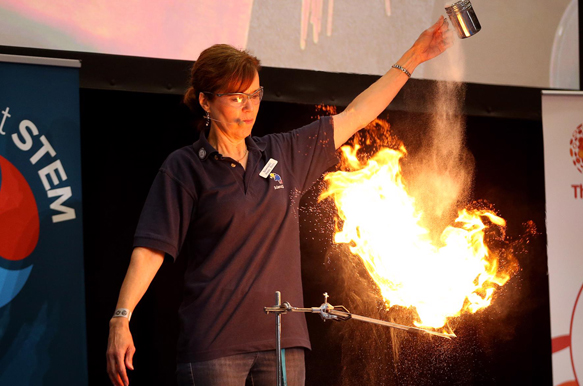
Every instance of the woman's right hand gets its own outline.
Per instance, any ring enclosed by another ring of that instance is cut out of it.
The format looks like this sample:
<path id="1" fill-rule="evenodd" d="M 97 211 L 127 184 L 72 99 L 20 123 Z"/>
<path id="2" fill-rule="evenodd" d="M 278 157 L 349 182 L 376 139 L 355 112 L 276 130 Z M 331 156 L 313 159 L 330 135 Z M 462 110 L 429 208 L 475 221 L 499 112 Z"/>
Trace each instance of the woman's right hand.
<path id="1" fill-rule="evenodd" d="M 106 354 L 107 360 L 107 372 L 112 383 L 116 386 L 125 386 L 129 385 L 129 380 L 127 374 L 127 369 L 133 370 L 133 356 L 135 352 L 135 348 L 129 326 L 129 320 L 126 318 L 119 317 L 110 319 L 110 326 L 108 342 L 108 346 Z"/>
<path id="2" fill-rule="evenodd" d="M 134 309 L 146 291 L 164 260 L 164 252 L 144 247 L 135 247 L 132 253 L 130 264 L 121 288 L 116 308 Z M 114 386 L 127 386 L 129 382 L 127 375 L 127 369 L 133 370 L 133 356 L 135 352 L 135 348 L 129 326 L 129 319 L 124 317 L 117 317 L 110 320 L 110 327 L 107 352 L 107 372 Z"/>

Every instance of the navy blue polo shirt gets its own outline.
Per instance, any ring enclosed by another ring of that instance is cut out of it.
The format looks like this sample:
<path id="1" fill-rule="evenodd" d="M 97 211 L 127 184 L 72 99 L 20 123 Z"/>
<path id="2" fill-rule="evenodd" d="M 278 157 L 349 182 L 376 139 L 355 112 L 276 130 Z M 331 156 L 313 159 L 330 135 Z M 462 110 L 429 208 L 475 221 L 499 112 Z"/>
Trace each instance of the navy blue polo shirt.
<path id="1" fill-rule="evenodd" d="M 304 306 L 301 279 L 298 211 L 301 195 L 307 191 L 322 173 L 337 162 L 334 145 L 333 122 L 332 117 L 326 117 L 291 132 L 245 139 L 249 152 L 246 170 L 231 158 L 223 157 L 208 142 L 204 134 L 192 145 L 173 152 L 162 165 L 154 181 L 142 212 L 133 245 L 161 250 L 175 258 L 183 249 L 188 261 L 185 277 L 185 293 L 180 309 L 181 330 L 178 345 L 178 362 L 209 360 L 234 354 L 275 349 L 275 316 L 264 314 L 263 307 L 273 305 L 275 291 L 281 291 L 283 299 L 295 306 Z M 289 314 L 284 317 L 282 332 L 282 347 L 311 347 L 304 314 Z M 270 159 L 276 160 L 277 164 L 264 179 L 260 174 Z"/>

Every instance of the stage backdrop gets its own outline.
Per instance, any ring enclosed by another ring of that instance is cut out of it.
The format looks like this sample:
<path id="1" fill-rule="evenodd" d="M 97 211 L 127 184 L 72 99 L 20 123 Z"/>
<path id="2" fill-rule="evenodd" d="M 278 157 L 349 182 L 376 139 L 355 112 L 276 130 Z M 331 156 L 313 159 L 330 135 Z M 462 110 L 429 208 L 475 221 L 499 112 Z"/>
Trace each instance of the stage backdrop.
<path id="1" fill-rule="evenodd" d="M 79 105 L 79 62 L 8 56 L 0 56 L 0 385 L 87 385 L 85 310 L 82 228 Z"/>
<path id="2" fill-rule="evenodd" d="M 550 296 L 553 370 L 553 385 L 572 386 L 583 385 L 583 215 L 583 93 L 571 92 L 544 92 L 542 97 L 544 142 L 546 201 Z"/>
<path id="3" fill-rule="evenodd" d="M 445 13 L 445 6 L 457 0 L 368 0 L 350 1 L 316 0 L 275 1 L 271 0 L 200 0 L 194 1 L 92 0 L 1 0 L 0 5 L 0 45 L 187 60 L 195 60 L 203 49 L 215 43 L 227 43 L 249 50 L 260 58 L 264 66 L 336 72 L 381 75 L 410 47 L 421 32 Z M 467 68 L 462 80 L 467 82 L 505 85 L 579 89 L 577 0 L 472 0 L 473 7 L 483 29 L 471 39 L 456 40 L 465 47 Z M 440 70 L 448 61 L 437 59 L 420 66 L 415 72 L 415 78 L 453 80 Z"/>

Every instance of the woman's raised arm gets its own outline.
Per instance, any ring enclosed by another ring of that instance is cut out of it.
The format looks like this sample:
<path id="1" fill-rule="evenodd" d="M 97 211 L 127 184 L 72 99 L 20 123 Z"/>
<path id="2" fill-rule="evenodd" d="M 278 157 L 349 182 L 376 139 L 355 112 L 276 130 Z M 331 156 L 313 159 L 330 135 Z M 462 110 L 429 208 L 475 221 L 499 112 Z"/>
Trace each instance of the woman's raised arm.
<path id="1" fill-rule="evenodd" d="M 418 65 L 439 55 L 453 44 L 453 34 L 449 29 L 447 21 L 442 17 L 432 26 L 423 32 L 412 46 L 396 63 L 401 69 L 392 67 L 388 72 L 355 98 L 344 111 L 334 116 L 334 138 L 337 149 L 355 133 L 376 118 L 391 102 L 409 78 L 405 71 L 412 73 Z"/>

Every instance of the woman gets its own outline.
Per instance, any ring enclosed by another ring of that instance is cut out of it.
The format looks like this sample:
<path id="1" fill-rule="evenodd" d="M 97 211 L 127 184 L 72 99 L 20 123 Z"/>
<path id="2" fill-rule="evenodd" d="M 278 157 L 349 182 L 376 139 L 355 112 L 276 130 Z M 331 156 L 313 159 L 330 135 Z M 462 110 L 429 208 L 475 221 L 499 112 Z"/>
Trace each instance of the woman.
<path id="1" fill-rule="evenodd" d="M 130 264 L 120 292 L 116 312 L 111 320 L 107 356 L 108 375 L 115 385 L 128 385 L 126 368 L 133 369 L 132 360 L 135 349 L 129 327 L 131 312 L 144 294 L 167 254 L 175 258 L 183 247 L 188 248 L 184 297 L 180 309 L 181 330 L 179 339 L 177 375 L 180 385 L 244 385 L 247 378 L 255 385 L 275 385 L 275 343 L 272 318 L 263 314 L 263 307 L 272 304 L 274 291 L 279 290 L 291 304 L 301 305 L 303 301 L 300 272 L 299 228 L 297 218 L 299 198 L 321 174 L 336 162 L 335 150 L 385 109 L 419 64 L 440 54 L 453 43 L 446 20 L 440 18 L 437 23 L 422 33 L 416 42 L 388 72 L 355 99 L 342 113 L 321 119 L 298 130 L 256 138 L 250 136 L 263 93 L 258 74 L 260 61 L 246 53 L 225 45 L 216 45 L 202 52 L 192 69 L 191 86 L 184 101 L 203 115 L 205 128 L 198 141 L 171 154 L 162 166 L 153 184 L 138 225 Z M 303 314 L 289 314 L 282 337 L 288 385 L 303 385 L 305 376 L 303 350 L 311 347 Z"/>

